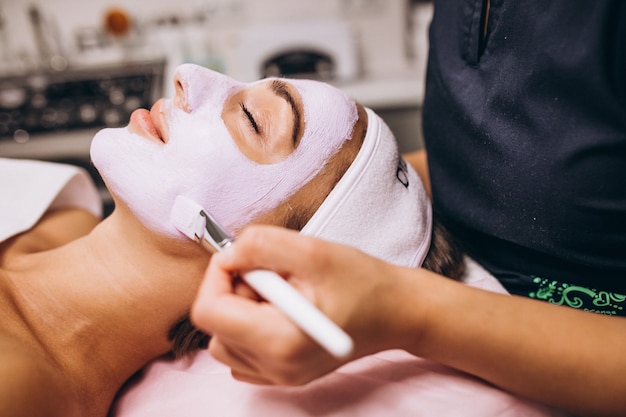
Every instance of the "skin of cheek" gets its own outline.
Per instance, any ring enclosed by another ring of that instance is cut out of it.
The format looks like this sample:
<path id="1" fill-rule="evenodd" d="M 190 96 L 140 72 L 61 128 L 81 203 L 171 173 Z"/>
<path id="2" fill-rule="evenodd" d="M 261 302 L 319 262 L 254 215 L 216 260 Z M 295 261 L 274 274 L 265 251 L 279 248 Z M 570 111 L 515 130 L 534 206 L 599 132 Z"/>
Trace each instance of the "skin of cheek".
<path id="1" fill-rule="evenodd" d="M 297 149 L 290 155 L 278 163 L 266 165 L 256 163 L 246 158 L 235 145 L 221 117 L 224 101 L 238 84 L 222 74 L 217 80 L 206 80 L 214 73 L 193 69 L 185 80 L 189 88 L 211 84 L 211 92 L 194 90 L 191 112 L 187 113 L 166 102 L 166 110 L 170 135 L 168 143 L 164 144 L 133 134 L 126 128 L 101 130 L 94 138 L 91 148 L 92 160 L 111 191 L 148 228 L 158 233 L 177 238 L 185 237 L 169 223 L 170 212 L 177 195 L 183 195 L 195 201 L 206 209 L 227 229 L 232 230 L 248 223 L 255 217 L 274 208 L 317 174 L 331 155 L 335 153 L 350 134 L 357 117 L 354 103 L 337 90 L 322 83 L 298 81 L 292 82 L 302 97 L 305 113 L 305 131 Z"/>

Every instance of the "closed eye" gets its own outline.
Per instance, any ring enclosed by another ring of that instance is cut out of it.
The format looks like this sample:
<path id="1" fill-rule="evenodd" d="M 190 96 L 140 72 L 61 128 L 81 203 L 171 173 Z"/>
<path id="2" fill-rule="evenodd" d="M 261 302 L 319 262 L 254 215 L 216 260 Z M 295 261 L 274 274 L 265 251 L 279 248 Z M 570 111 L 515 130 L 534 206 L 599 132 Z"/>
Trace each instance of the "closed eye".
<path id="1" fill-rule="evenodd" d="M 250 125 L 255 131 L 258 134 L 260 134 L 260 130 L 259 127 L 250 111 L 249 111 L 243 103 L 239 103 L 242 110 L 248 121 Z"/>

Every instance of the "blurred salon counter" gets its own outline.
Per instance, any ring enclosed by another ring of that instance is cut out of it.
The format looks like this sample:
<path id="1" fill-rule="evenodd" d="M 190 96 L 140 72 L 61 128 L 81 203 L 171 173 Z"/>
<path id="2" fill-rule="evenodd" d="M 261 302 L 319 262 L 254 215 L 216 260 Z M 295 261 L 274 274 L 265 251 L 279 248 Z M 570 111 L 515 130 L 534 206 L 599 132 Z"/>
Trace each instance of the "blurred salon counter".
<path id="1" fill-rule="evenodd" d="M 0 141 L 27 143 L 39 133 L 65 132 L 80 129 L 108 126 L 118 126 L 126 122 L 131 112 L 138 107 L 149 106 L 162 93 L 164 60 L 154 61 L 128 62 L 90 67 L 71 67 L 61 71 L 47 70 L 30 71 L 25 73 L 0 76 Z"/>
<path id="2" fill-rule="evenodd" d="M 99 176 L 90 161 L 89 149 L 92 138 L 97 131 L 105 127 L 115 127 L 127 125 L 131 112 L 140 107 L 149 108 L 162 94 L 165 60 L 155 59 L 93 66 L 70 67 L 61 71 L 47 70 L 29 71 L 22 74 L 14 73 L 0 76 L 0 157 L 35 159 L 74 164 L 87 169 L 101 189 L 107 212 L 112 208 L 111 202 Z"/>

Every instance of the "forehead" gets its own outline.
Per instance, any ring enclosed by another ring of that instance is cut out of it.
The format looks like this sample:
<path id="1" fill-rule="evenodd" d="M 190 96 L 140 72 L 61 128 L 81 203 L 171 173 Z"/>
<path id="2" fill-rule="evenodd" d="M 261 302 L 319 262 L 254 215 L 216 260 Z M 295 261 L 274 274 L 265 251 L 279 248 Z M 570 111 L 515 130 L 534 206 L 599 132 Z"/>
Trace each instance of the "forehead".
<path id="1" fill-rule="evenodd" d="M 329 84 L 323 82 L 312 80 L 280 78 L 272 77 L 253 82 L 248 84 L 252 88 L 256 87 L 267 88 L 285 99 L 288 94 L 298 104 L 303 106 L 307 110 L 325 110 L 322 114 L 329 114 L 333 112 L 347 112 L 352 113 L 356 110 L 354 101 L 350 98 L 341 90 Z M 330 105 L 329 107 L 321 108 L 320 104 Z"/>
<path id="2" fill-rule="evenodd" d="M 277 78 L 268 78 L 248 83 L 243 83 L 240 88 L 235 89 L 233 96 L 237 96 L 239 94 L 252 94 L 251 98 L 266 99 L 277 98 L 283 100 L 293 108 L 302 108 L 304 104 L 302 100 L 301 94 L 297 87 L 290 82 L 289 80 Z"/>
<path id="3" fill-rule="evenodd" d="M 343 91 L 326 83 L 312 80 L 290 79 L 278 79 L 284 82 L 289 91 L 293 91 L 295 100 L 300 102 L 303 110 L 303 120 L 306 132 L 311 128 L 326 137 L 337 135 L 345 138 L 345 129 L 351 130 L 357 119 L 357 110 L 356 103 Z M 337 127 L 341 128 L 333 133 Z M 271 81 L 276 79 L 267 79 Z"/>

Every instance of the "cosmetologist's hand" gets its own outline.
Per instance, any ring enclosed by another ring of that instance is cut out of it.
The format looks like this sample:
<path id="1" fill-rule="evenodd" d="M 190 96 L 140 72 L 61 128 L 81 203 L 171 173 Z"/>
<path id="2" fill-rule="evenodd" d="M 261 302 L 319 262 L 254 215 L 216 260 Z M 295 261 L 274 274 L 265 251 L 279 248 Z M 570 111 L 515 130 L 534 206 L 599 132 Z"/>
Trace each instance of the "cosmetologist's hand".
<path id="1" fill-rule="evenodd" d="M 347 246 L 327 242 L 284 229 L 270 226 L 251 226 L 239 236 L 236 244 L 218 254 L 214 255 L 192 310 L 192 319 L 196 326 L 213 335 L 208 349 L 215 358 L 230 367 L 234 378 L 251 383 L 265 384 L 301 385 L 333 370 L 349 360 L 403 344 L 398 335 L 406 335 L 406 322 L 402 319 L 403 301 L 408 299 L 403 284 L 407 274 L 402 269 L 383 262 Z M 354 355 L 342 362 L 333 357 L 319 346 L 271 304 L 258 299 L 248 290 L 242 290 L 242 283 L 235 277 L 238 273 L 256 269 L 269 269 L 279 273 L 332 320 L 351 335 L 355 343 Z"/>

